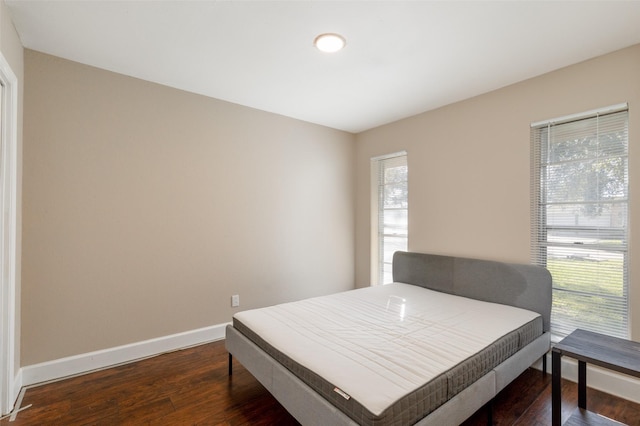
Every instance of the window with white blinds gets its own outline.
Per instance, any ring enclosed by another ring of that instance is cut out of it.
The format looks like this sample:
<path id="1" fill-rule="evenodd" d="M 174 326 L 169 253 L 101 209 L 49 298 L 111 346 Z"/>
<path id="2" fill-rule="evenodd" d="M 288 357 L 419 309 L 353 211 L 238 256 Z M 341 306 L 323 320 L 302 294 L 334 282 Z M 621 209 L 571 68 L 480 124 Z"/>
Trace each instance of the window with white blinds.
<path id="1" fill-rule="evenodd" d="M 392 263 L 393 255 L 397 250 L 406 251 L 408 239 L 408 176 L 407 155 L 405 151 L 387 156 L 372 159 L 373 180 L 376 190 L 374 205 L 377 218 L 377 232 L 374 238 L 373 283 L 383 284 L 392 283 Z"/>
<path id="2" fill-rule="evenodd" d="M 579 328 L 625 338 L 629 336 L 628 316 L 629 309 L 628 290 L 628 113 L 626 104 L 602 110 L 531 125 L 532 169 L 532 262 L 548 268 L 553 277 L 552 331 L 555 335 L 564 336 Z"/>

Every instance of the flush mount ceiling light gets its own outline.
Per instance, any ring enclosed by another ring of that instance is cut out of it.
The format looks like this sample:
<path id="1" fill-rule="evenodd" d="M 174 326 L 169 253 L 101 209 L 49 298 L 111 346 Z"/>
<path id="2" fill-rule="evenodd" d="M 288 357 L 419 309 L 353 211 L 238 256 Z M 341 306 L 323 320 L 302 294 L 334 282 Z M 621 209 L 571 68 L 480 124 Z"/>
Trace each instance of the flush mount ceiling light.
<path id="1" fill-rule="evenodd" d="M 320 51 L 328 53 L 333 53 L 338 51 L 342 49 L 346 45 L 346 41 L 341 35 L 333 33 L 326 33 L 317 36 L 314 41 L 314 44 Z"/>

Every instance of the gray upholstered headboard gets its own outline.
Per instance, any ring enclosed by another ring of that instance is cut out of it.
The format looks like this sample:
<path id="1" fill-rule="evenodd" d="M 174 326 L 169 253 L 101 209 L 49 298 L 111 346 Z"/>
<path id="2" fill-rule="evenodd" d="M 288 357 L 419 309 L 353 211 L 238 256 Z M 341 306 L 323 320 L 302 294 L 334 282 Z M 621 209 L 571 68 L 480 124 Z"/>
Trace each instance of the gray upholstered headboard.
<path id="1" fill-rule="evenodd" d="M 393 260 L 393 282 L 408 283 L 451 294 L 497 303 L 515 306 L 540 313 L 543 318 L 543 329 L 549 332 L 552 297 L 552 277 L 548 270 L 540 266 L 508 263 L 475 259 L 408 252 L 395 252 Z"/>

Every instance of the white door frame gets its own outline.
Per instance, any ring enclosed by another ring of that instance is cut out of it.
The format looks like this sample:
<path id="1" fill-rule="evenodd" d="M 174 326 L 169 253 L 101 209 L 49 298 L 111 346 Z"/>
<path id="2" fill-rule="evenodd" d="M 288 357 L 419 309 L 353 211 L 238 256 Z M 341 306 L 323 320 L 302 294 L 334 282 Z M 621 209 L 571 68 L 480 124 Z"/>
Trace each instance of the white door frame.
<path id="1" fill-rule="evenodd" d="M 2 89 L 0 112 L 1 116 L 0 137 L 0 414 L 6 414 L 12 410 L 19 391 L 19 381 L 16 377 L 15 365 L 16 306 L 16 224 L 17 208 L 16 204 L 17 190 L 17 120 L 18 80 L 0 51 L 0 82 Z"/>

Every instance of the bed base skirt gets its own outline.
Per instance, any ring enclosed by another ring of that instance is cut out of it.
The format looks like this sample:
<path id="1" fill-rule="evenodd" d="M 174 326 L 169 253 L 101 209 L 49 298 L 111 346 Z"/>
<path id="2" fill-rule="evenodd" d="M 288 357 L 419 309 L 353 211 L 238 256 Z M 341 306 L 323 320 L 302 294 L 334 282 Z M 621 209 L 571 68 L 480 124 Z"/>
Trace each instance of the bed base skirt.
<path id="1" fill-rule="evenodd" d="M 236 358 L 284 407 L 287 411 L 303 425 L 358 425 L 354 421 L 328 402 L 303 382 L 233 327 L 229 324 L 226 329 L 226 339 L 225 344 L 229 354 Z M 441 425 L 457 426 L 494 398 L 497 393 L 548 352 L 550 345 L 550 334 L 547 332 L 502 363 L 441 406 L 416 424 L 420 426 Z"/>

